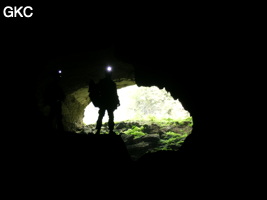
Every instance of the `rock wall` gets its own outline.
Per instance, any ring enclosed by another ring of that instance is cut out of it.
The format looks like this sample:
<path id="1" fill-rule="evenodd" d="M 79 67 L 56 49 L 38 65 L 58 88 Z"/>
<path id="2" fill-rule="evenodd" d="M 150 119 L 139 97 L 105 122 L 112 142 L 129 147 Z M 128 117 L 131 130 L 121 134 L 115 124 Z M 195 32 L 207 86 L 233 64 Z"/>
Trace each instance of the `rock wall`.
<path id="1" fill-rule="evenodd" d="M 88 96 L 88 88 L 82 88 L 66 96 L 66 98 L 62 105 L 62 113 L 63 117 L 62 122 L 63 120 L 64 129 L 68 131 L 74 131 L 78 129 L 82 128 L 83 124 L 82 123 L 83 115 L 85 107 L 90 103 L 90 100 Z"/>

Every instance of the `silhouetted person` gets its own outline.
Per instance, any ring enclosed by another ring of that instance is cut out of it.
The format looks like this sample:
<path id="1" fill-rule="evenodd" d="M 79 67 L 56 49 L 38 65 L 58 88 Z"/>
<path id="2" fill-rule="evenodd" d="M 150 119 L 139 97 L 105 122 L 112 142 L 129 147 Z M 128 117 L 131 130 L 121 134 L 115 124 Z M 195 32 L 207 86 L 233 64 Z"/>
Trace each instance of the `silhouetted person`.
<path id="1" fill-rule="evenodd" d="M 51 76 L 52 79 L 50 83 L 47 87 L 45 91 L 44 97 L 44 101 L 47 106 L 49 106 L 49 113 L 48 115 L 49 125 L 52 130 L 58 133 L 60 133 L 64 131 L 62 121 L 62 103 L 65 99 L 65 95 L 60 85 L 61 73 L 60 69 L 59 71 L 53 71 L 52 75 Z"/>
<path id="2" fill-rule="evenodd" d="M 109 117 L 108 125 L 109 127 L 109 133 L 112 134 L 116 134 L 113 132 L 114 126 L 114 115 L 113 113 L 116 108 L 121 105 L 120 104 L 119 99 L 117 94 L 117 90 L 115 82 L 111 79 L 111 68 L 107 68 L 107 70 L 105 73 L 105 78 L 100 80 L 100 82 L 96 85 L 91 81 L 90 83 L 91 89 L 89 88 L 90 95 L 89 95 L 93 103 L 96 107 L 99 107 L 99 115 L 98 119 L 96 123 L 96 130 L 97 130 L 96 134 L 100 134 L 101 127 L 102 125 L 102 120 L 105 114 L 106 109 Z"/>

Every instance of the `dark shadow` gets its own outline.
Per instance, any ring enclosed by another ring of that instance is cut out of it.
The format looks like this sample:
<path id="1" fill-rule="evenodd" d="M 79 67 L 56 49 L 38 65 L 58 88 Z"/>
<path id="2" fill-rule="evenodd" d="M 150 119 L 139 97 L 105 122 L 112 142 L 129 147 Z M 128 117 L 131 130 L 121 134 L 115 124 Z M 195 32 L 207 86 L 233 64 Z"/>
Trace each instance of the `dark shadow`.
<path id="1" fill-rule="evenodd" d="M 60 167 L 65 167 L 75 169 L 81 168 L 82 169 L 94 169 L 100 167 L 106 167 L 111 168 L 120 166 L 121 167 L 129 165 L 132 161 L 124 143 L 122 139 L 119 135 L 103 134 L 95 135 L 97 134 L 78 134 L 70 132 L 65 132 L 61 135 L 47 136 L 43 136 L 41 142 L 39 142 L 43 147 L 39 146 L 41 154 L 39 154 L 39 158 L 44 162 L 54 163 L 55 166 Z"/>
<path id="2" fill-rule="evenodd" d="M 47 109 L 48 114 L 47 119 L 47 128 L 51 130 L 54 133 L 60 134 L 60 133 L 64 132 L 64 129 L 62 121 L 62 104 L 65 99 L 65 95 L 63 90 L 61 86 L 61 71 L 59 70 L 53 70 L 50 77 L 51 79 L 47 86 L 46 86 L 43 97 L 44 101 L 44 105 Z"/>

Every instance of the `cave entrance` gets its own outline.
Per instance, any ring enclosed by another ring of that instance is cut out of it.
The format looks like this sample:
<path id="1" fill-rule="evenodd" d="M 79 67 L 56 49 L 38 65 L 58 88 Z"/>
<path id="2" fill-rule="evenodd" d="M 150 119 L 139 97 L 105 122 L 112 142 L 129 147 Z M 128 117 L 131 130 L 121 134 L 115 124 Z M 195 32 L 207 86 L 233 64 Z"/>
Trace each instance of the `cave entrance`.
<path id="1" fill-rule="evenodd" d="M 174 100 L 170 94 L 164 88 L 160 90 L 157 86 L 147 87 L 139 87 L 136 85 L 132 85 L 117 90 L 121 105 L 114 112 L 114 122 L 133 121 L 143 121 L 164 120 L 169 119 L 182 121 L 190 117 L 189 112 L 184 109 L 182 105 L 178 100 Z M 85 109 L 83 121 L 85 125 L 94 124 L 97 122 L 99 108 L 94 107 L 94 106 L 91 102 Z M 106 112 L 103 119 L 103 123 L 108 122 L 108 116 Z"/>
<path id="2" fill-rule="evenodd" d="M 193 122 L 189 112 L 186 111 L 179 100 L 174 100 L 170 93 L 164 89 L 160 89 L 156 86 L 146 87 L 139 87 L 136 85 L 123 87 L 117 90 L 121 105 L 114 112 L 114 116 L 115 126 L 114 131 L 122 137 L 132 158 L 136 160 L 146 153 L 151 152 L 155 152 L 161 150 L 178 150 L 181 146 L 185 139 L 192 131 Z M 93 133 L 98 116 L 98 112 L 99 108 L 94 107 L 93 103 L 89 103 L 89 105 L 85 108 L 83 121 L 84 125 L 84 133 Z M 109 118 L 106 111 L 103 121 L 103 125 L 101 130 L 101 134 L 107 134 L 109 131 L 107 122 Z"/>

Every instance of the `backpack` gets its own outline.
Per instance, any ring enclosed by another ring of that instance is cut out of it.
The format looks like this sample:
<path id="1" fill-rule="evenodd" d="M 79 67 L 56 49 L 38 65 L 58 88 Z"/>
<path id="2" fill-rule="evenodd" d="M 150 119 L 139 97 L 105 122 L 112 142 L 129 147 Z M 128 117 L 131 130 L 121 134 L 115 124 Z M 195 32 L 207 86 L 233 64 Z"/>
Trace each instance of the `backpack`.
<path id="1" fill-rule="evenodd" d="M 100 93 L 98 84 L 97 84 L 92 80 L 90 80 L 89 85 L 89 91 L 88 89 L 89 94 L 89 98 L 90 98 L 92 102 L 95 107 L 100 107 Z"/>

